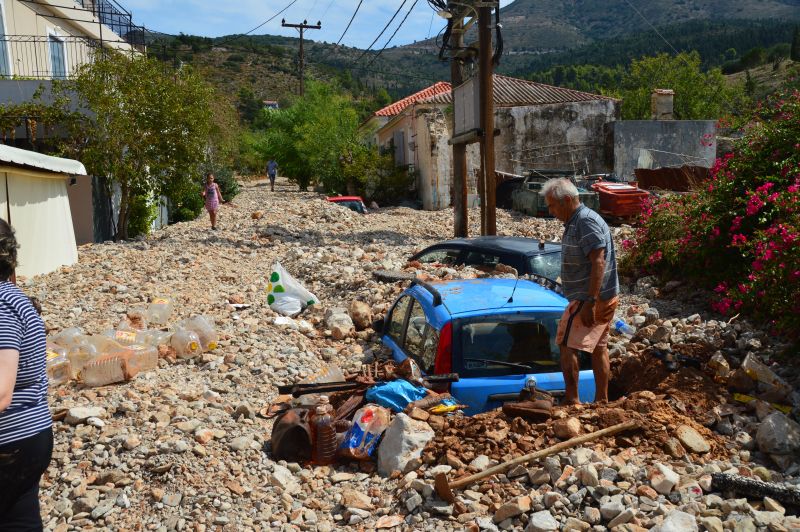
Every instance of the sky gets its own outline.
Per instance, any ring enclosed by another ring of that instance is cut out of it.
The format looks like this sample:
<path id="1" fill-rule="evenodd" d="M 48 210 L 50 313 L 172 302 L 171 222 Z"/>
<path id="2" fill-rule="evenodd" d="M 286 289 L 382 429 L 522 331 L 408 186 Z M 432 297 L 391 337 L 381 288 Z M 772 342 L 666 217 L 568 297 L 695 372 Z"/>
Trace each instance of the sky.
<path id="1" fill-rule="evenodd" d="M 212 37 L 248 32 L 288 5 L 292 0 L 117 0 L 119 4 L 132 13 L 134 23 L 155 31 L 173 34 L 180 33 Z M 306 31 L 307 38 L 317 41 L 337 42 L 360 0 L 295 0 L 294 4 L 270 22 L 254 31 L 253 35 L 277 35 L 298 36 L 297 30 L 281 27 L 281 19 L 285 18 L 287 23 L 299 23 L 306 19 L 310 25 L 320 21 L 323 29 Z M 403 1 L 399 0 L 365 0 L 341 43 L 363 49 L 372 43 Z M 444 27 L 444 20 L 434 14 L 426 0 L 418 0 L 408 18 L 389 46 L 406 44 L 435 35 Z M 372 48 L 381 49 L 415 1 L 406 0 L 405 5 L 390 26 Z M 510 4 L 514 0 L 500 0 L 501 7 Z"/>

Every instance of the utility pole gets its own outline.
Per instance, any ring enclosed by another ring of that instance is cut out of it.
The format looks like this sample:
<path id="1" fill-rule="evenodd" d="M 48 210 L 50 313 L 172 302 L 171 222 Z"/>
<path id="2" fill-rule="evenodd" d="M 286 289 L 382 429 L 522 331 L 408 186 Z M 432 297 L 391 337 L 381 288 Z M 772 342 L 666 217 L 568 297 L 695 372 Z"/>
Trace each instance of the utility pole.
<path id="1" fill-rule="evenodd" d="M 307 20 L 305 20 L 300 24 L 287 24 L 283 18 L 281 22 L 282 27 L 289 27 L 297 29 L 300 35 L 299 58 L 299 79 L 300 77 L 299 93 L 302 98 L 304 94 L 304 31 L 308 29 L 314 29 L 318 30 L 321 29 L 321 23 L 319 20 L 316 25 L 311 25 L 307 24 Z"/>
<path id="2" fill-rule="evenodd" d="M 482 225 L 482 235 L 496 235 L 496 185 L 494 139 L 493 60 L 491 17 L 492 11 L 491 4 L 481 3 L 478 9 L 479 59 L 479 85 L 480 127 L 483 133 L 481 141 L 484 196 L 482 206 L 485 202 L 484 217 Z"/>
<path id="3" fill-rule="evenodd" d="M 453 144 L 453 165 L 454 187 L 453 191 L 454 217 L 454 237 L 468 237 L 468 200 L 466 153 L 467 144 L 463 143 Z M 461 59 L 453 56 L 450 61 L 451 77 L 451 87 L 452 101 L 455 102 L 455 88 L 463 82 L 463 67 Z M 463 18 L 454 24 L 453 33 L 454 45 L 457 50 L 464 47 L 464 31 Z M 455 114 L 452 119 L 455 121 Z"/>

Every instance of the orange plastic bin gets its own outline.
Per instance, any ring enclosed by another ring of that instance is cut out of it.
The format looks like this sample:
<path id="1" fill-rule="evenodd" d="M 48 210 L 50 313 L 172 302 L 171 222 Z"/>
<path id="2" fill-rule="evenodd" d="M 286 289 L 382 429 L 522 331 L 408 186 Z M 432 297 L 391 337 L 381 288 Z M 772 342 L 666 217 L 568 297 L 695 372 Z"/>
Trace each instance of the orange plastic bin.
<path id="1" fill-rule="evenodd" d="M 600 208 L 600 212 L 612 216 L 623 218 L 633 217 L 640 214 L 642 202 L 648 196 L 647 192 L 631 184 L 615 182 L 599 182 L 592 185 L 592 189 L 599 194 Z"/>

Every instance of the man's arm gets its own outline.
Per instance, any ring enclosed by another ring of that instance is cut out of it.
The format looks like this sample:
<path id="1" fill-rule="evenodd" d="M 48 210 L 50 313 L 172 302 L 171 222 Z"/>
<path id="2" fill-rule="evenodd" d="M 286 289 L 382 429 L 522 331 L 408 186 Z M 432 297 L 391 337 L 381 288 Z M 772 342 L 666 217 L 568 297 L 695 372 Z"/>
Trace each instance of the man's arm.
<path id="1" fill-rule="evenodd" d="M 588 294 L 596 300 L 599 299 L 599 295 L 606 264 L 605 257 L 605 248 L 599 248 L 589 252 L 589 258 L 591 265 Z M 588 326 L 594 325 L 594 304 L 585 303 L 581 311 L 581 320 Z"/>

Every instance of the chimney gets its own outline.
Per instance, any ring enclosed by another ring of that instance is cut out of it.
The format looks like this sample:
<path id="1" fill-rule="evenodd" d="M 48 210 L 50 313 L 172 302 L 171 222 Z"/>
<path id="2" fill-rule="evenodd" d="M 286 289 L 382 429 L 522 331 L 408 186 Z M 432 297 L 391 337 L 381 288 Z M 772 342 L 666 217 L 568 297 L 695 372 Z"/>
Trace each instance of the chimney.
<path id="1" fill-rule="evenodd" d="M 673 120 L 673 113 L 674 91 L 670 89 L 655 89 L 651 95 L 651 118 L 655 120 Z"/>

